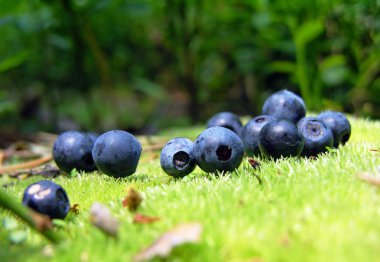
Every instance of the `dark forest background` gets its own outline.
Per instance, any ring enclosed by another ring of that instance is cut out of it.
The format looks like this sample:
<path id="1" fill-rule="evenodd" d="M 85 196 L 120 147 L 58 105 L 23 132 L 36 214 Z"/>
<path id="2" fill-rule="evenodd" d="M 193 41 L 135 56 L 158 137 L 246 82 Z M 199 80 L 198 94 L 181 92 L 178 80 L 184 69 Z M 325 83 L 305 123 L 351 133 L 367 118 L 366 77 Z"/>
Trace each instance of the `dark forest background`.
<path id="1" fill-rule="evenodd" d="M 304 99 L 309 111 L 316 112 L 327 108 L 372 118 L 380 118 L 380 0 L 347 1 L 339 0 L 225 0 L 221 1 L 203 0 L 98 0 L 0 0 L 0 129 L 7 132 L 61 131 L 71 129 L 101 131 L 115 128 L 129 130 L 138 133 L 154 133 L 164 127 L 185 126 L 204 121 L 218 111 L 227 110 L 242 115 L 258 116 L 264 99 L 274 91 L 286 88 L 300 94 Z"/>

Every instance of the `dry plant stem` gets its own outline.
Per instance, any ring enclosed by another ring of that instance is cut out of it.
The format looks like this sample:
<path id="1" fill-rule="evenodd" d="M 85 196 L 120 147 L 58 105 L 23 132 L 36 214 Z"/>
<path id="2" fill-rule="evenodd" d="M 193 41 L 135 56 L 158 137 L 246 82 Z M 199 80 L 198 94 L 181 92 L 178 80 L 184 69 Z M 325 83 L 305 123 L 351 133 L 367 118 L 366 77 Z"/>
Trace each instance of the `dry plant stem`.
<path id="1" fill-rule="evenodd" d="M 61 238 L 58 234 L 57 232 L 53 232 L 53 231 L 49 229 L 45 229 L 39 225 L 37 219 L 36 219 L 38 215 L 32 215 L 30 211 L 20 203 L 16 202 L 6 193 L 4 189 L 0 188 L 0 207 L 2 207 L 9 210 L 20 218 L 28 224 L 33 228 L 39 232 L 50 241 L 53 243 L 56 243 L 60 242 Z"/>
<path id="2" fill-rule="evenodd" d="M 43 156 L 40 158 L 33 160 L 17 164 L 13 165 L 0 167 L 0 174 L 8 173 L 17 171 L 23 169 L 28 169 L 36 167 L 52 160 L 52 156 L 50 155 L 46 156 Z"/>
<path id="3" fill-rule="evenodd" d="M 2 151 L 0 151 L 0 169 L 3 163 L 3 161 L 5 157 L 5 153 Z"/>
<path id="4" fill-rule="evenodd" d="M 259 184 L 262 185 L 262 180 L 257 174 L 253 173 L 254 177 L 258 180 Z"/>
<path id="5" fill-rule="evenodd" d="M 36 170 L 37 169 L 32 169 L 14 172 L 15 173 L 8 173 L 9 177 L 15 178 L 19 178 L 20 176 L 25 175 L 28 177 L 31 176 L 38 175 L 46 177 L 53 177 L 58 176 L 61 172 L 58 168 L 50 167 L 48 166 L 50 165 L 46 165 L 45 168 Z"/>

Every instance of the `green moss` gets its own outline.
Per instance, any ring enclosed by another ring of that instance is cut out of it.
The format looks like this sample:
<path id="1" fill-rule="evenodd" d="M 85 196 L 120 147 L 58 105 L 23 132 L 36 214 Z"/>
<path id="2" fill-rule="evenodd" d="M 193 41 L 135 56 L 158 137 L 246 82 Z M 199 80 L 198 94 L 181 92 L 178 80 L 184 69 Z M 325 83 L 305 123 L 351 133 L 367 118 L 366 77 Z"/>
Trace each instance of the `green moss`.
<path id="1" fill-rule="evenodd" d="M 59 229 L 68 238 L 64 243 L 54 246 L 50 261 L 118 261 L 130 261 L 134 254 L 151 243 L 161 234 L 180 223 L 198 221 L 204 228 L 200 243 L 195 245 L 186 245 L 175 249 L 168 261 L 247 261 L 257 259 L 264 261 L 377 261 L 380 248 L 380 198 L 379 189 L 358 179 L 357 175 L 361 172 L 377 173 L 380 165 L 380 154 L 369 149 L 380 149 L 380 122 L 351 118 L 352 136 L 347 145 L 313 160 L 299 158 L 283 159 L 276 162 L 259 158 L 262 167 L 257 173 L 263 181 L 262 186 L 254 176 L 246 158 L 237 172 L 221 177 L 205 174 L 198 167 L 190 176 L 177 180 L 164 174 L 157 159 L 140 164 L 136 173 L 130 177 L 117 180 L 95 172 L 70 178 L 60 177 L 53 179 L 66 189 L 72 204 L 79 203 L 79 215 L 70 215 Z M 18 225 L 29 233 L 26 241 L 13 246 L 8 239 L 6 230 L 0 230 L 0 256 L 3 261 L 38 261 L 46 258 L 47 241 L 24 225 Z M 107 237 L 89 223 L 89 209 L 94 202 L 100 202 L 108 206 L 121 223 L 118 240 Z M 141 192 L 144 200 L 139 210 L 142 214 L 161 217 L 160 221 L 147 225 L 137 225 L 132 222 L 133 215 L 121 205 L 130 185 Z M 22 181 L 17 181 L 6 189 L 9 194 L 20 201 L 24 187 L 41 178 L 36 177 Z M 165 131 L 165 137 L 188 136 L 194 139 L 202 129 Z M 9 213 L 1 210 L 0 218 L 9 217 Z"/>

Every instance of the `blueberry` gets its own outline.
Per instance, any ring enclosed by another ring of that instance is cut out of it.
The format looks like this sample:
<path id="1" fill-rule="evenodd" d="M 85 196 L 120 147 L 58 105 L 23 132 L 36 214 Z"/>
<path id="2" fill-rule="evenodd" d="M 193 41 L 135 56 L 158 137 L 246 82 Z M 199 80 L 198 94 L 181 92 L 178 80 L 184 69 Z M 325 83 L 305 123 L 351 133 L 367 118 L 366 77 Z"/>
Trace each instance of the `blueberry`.
<path id="1" fill-rule="evenodd" d="M 91 153 L 93 148 L 94 142 L 88 134 L 76 131 L 66 131 L 58 136 L 53 146 L 52 152 L 54 161 L 61 170 L 67 173 L 71 173 L 71 170 L 75 168 L 80 171 L 94 171 L 96 168 Z"/>
<path id="2" fill-rule="evenodd" d="M 286 90 L 282 90 L 277 92 L 276 92 L 267 98 L 264 104 L 262 109 L 262 113 L 266 115 L 271 115 L 278 119 L 286 119 L 292 121 L 296 123 L 300 119 L 304 117 L 306 113 L 306 107 L 301 97 L 290 91 Z"/>
<path id="3" fill-rule="evenodd" d="M 312 156 L 316 156 L 319 154 L 327 151 L 327 147 L 332 147 L 333 143 L 333 135 L 331 129 L 326 126 L 322 121 L 315 117 L 305 117 L 300 120 L 297 124 L 298 127 L 303 136 L 305 141 L 303 150 L 301 153 L 301 155 L 309 157 Z"/>
<path id="4" fill-rule="evenodd" d="M 325 111 L 321 113 L 317 116 L 317 117 L 325 123 L 328 128 L 330 128 L 333 134 L 333 147 L 337 148 L 340 144 L 344 145 L 349 139 L 351 134 L 351 127 L 350 123 L 344 114 L 340 112 L 332 111 Z"/>
<path id="5" fill-rule="evenodd" d="M 273 116 L 267 115 L 261 115 L 254 118 L 247 122 L 245 126 L 243 128 L 241 133 L 241 137 L 243 144 L 245 152 L 249 155 L 258 155 L 260 154 L 260 150 L 258 145 L 258 141 L 259 133 L 264 126 L 268 123 L 272 122 L 277 120 Z"/>
<path id="6" fill-rule="evenodd" d="M 207 128 L 218 126 L 224 127 L 231 130 L 237 134 L 240 135 L 241 130 L 243 126 L 241 121 L 239 117 L 235 114 L 230 112 L 219 112 L 210 118 L 207 123 Z"/>
<path id="7" fill-rule="evenodd" d="M 64 219 L 68 213 L 70 208 L 70 205 L 68 197 L 64 189 L 59 185 L 51 181 L 45 180 L 41 180 L 30 185 L 26 188 L 24 192 L 22 201 L 23 205 L 27 206 L 32 209 L 40 213 L 48 216 L 52 219 L 57 218 Z"/>
<path id="8" fill-rule="evenodd" d="M 202 170 L 206 172 L 227 171 L 232 171 L 238 168 L 242 160 L 244 153 L 243 145 L 241 140 L 237 134 L 226 128 L 218 126 L 216 127 L 212 127 L 205 130 L 198 136 L 194 143 L 194 155 L 197 163 Z"/>
<path id="9" fill-rule="evenodd" d="M 160 157 L 160 162 L 161 166 L 165 173 L 171 176 L 176 177 L 183 177 L 191 173 L 195 169 L 196 165 L 195 159 L 193 153 L 194 143 L 190 140 L 186 138 L 174 138 L 167 143 L 162 150 Z"/>
<path id="10" fill-rule="evenodd" d="M 283 119 L 266 124 L 261 130 L 259 134 L 259 147 L 262 154 L 268 157 L 272 157 L 275 159 L 282 157 L 298 156 L 303 149 L 304 145 L 304 139 L 298 128 L 296 124 L 288 120 Z"/>
<path id="11" fill-rule="evenodd" d="M 142 149 L 140 144 L 134 136 L 128 132 L 120 130 L 111 130 L 99 136 L 96 141 L 92 153 L 92 155 L 96 165 L 102 172 L 109 176 L 118 177 L 125 177 L 133 174 L 136 170 Z"/>

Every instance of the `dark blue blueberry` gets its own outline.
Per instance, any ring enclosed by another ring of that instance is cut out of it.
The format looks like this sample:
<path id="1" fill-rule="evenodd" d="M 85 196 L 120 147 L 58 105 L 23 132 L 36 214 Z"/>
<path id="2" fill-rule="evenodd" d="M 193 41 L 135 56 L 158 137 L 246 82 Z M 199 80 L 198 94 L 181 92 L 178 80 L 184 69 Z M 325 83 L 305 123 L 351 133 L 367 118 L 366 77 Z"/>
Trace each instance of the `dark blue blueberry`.
<path id="1" fill-rule="evenodd" d="M 317 116 L 317 117 L 325 123 L 328 128 L 330 128 L 333 134 L 333 147 L 337 148 L 340 144 L 344 145 L 349 139 L 351 134 L 351 127 L 350 123 L 344 114 L 340 112 L 332 111 L 325 111 L 321 113 Z"/>
<path id="2" fill-rule="evenodd" d="M 94 142 L 88 134 L 76 131 L 68 131 L 59 135 L 54 143 L 52 152 L 54 161 L 61 170 L 68 173 L 72 172 L 70 171 L 75 168 L 80 171 L 94 171 L 96 168 L 91 153 L 93 148 Z"/>
<path id="3" fill-rule="evenodd" d="M 238 168 L 242 161 L 244 151 L 242 142 L 238 135 L 229 129 L 218 126 L 216 127 L 212 127 L 205 130 L 198 136 L 194 143 L 194 155 L 197 163 L 202 170 L 206 172 L 227 171 L 232 171 Z"/>
<path id="4" fill-rule="evenodd" d="M 304 139 L 298 128 L 296 124 L 288 120 L 283 119 L 266 124 L 261 130 L 259 134 L 259 147 L 262 154 L 269 157 L 276 159 L 284 157 L 298 156 L 303 149 L 304 145 Z"/>
<path id="5" fill-rule="evenodd" d="M 119 130 L 112 130 L 114 131 L 109 131 L 99 136 L 95 143 L 92 153 L 93 158 L 98 169 L 109 176 L 118 177 L 125 177 L 133 174 L 136 170 L 142 149 L 140 144 L 136 138 L 131 134 L 125 131 Z"/>
<path id="6" fill-rule="evenodd" d="M 305 141 L 303 150 L 301 153 L 302 156 L 308 156 L 306 157 L 315 156 L 319 154 L 327 151 L 327 147 L 332 147 L 333 143 L 333 135 L 331 130 L 322 121 L 315 117 L 305 117 L 300 120 L 297 124 L 298 127 L 303 136 Z"/>
<path id="7" fill-rule="evenodd" d="M 207 123 L 207 128 L 218 126 L 224 127 L 233 131 L 237 134 L 240 135 L 241 130 L 243 126 L 241 121 L 239 117 L 233 113 L 229 112 L 219 112 L 210 118 Z"/>
<path id="8" fill-rule="evenodd" d="M 278 119 L 286 119 L 297 123 L 301 118 L 305 117 L 306 111 L 306 107 L 301 97 L 290 91 L 286 90 L 282 90 L 272 94 L 272 95 L 268 97 L 264 103 L 262 110 L 262 114 L 267 115 L 271 115 Z"/>
<path id="9" fill-rule="evenodd" d="M 165 173 L 171 176 L 176 177 L 183 177 L 191 173 L 195 169 L 196 165 L 195 159 L 193 153 L 194 143 L 190 140 L 186 138 L 174 138 L 167 143 L 162 150 L 160 157 L 160 162 L 161 166 Z"/>
<path id="10" fill-rule="evenodd" d="M 30 185 L 26 188 L 24 192 L 22 201 L 23 205 L 27 206 L 32 209 L 40 213 L 48 216 L 52 219 L 58 218 L 59 219 L 64 219 L 68 213 L 70 208 L 70 205 L 68 197 L 64 189 L 59 185 L 51 181 L 45 180 L 41 180 Z"/>
<path id="11" fill-rule="evenodd" d="M 277 120 L 273 116 L 267 115 L 261 115 L 254 118 L 247 122 L 245 126 L 243 128 L 241 133 L 241 137 L 243 144 L 245 152 L 249 155 L 256 155 L 256 156 L 260 154 L 260 150 L 258 144 L 258 140 L 259 134 L 261 130 L 267 123 L 272 122 Z"/>

